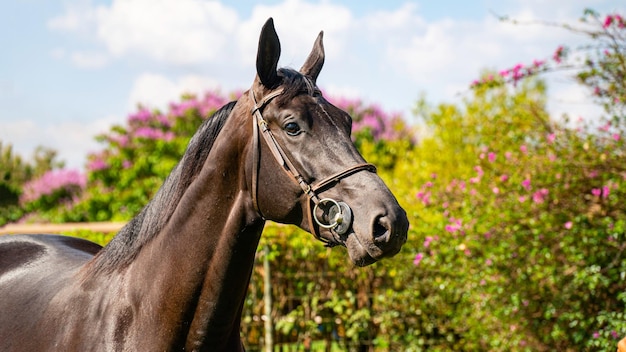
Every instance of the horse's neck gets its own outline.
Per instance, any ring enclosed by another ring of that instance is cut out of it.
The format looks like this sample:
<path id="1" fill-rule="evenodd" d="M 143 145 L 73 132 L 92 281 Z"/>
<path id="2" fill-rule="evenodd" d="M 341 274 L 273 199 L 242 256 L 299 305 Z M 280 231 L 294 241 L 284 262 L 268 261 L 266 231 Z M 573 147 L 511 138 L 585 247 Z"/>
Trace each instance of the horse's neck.
<path id="1" fill-rule="evenodd" d="M 243 173 L 239 155 L 235 151 L 222 148 L 216 145 L 209 156 L 221 156 L 206 162 L 205 166 L 186 191 L 167 224 L 157 236 L 143 247 L 125 273 L 127 286 L 131 292 L 130 297 L 140 296 L 140 317 L 145 319 L 135 320 L 141 332 L 156 333 L 164 339 L 163 343 L 184 346 L 190 350 L 202 350 L 202 346 L 212 346 L 216 351 L 221 343 L 239 343 L 239 324 L 241 309 L 252 270 L 257 246 L 264 223 L 251 210 L 249 193 L 241 190 Z"/>

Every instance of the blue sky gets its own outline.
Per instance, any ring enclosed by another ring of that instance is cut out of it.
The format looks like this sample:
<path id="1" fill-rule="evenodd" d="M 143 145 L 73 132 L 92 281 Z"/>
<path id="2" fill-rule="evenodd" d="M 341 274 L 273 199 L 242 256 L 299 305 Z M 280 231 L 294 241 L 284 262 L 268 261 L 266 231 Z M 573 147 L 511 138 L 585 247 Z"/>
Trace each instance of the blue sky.
<path id="1" fill-rule="evenodd" d="M 199 93 L 208 89 L 219 89 L 223 92 L 248 88 L 254 76 L 254 62 L 259 30 L 266 18 L 273 16 L 284 52 L 279 65 L 299 68 L 319 31 L 324 29 L 327 59 L 318 83 L 329 94 L 356 97 L 381 105 L 388 111 L 400 112 L 411 121 L 411 107 L 423 92 L 431 102 L 457 102 L 469 84 L 483 68 L 499 69 L 549 56 L 559 44 L 576 45 L 582 39 L 562 30 L 537 26 L 515 26 L 499 22 L 493 13 L 529 20 L 535 19 L 569 21 L 579 18 L 584 8 L 590 7 L 602 12 L 626 12 L 626 4 L 616 1 L 593 0 L 585 1 L 559 0 L 406 1 L 396 0 L 377 1 L 285 0 L 261 1 L 151 0 L 12 0 L 0 4 L 0 43 L 3 49 L 0 58 L 0 141 L 12 144 L 18 153 L 28 157 L 38 144 L 57 149 L 69 167 L 82 168 L 87 153 L 99 149 L 93 136 L 107 130 L 111 124 L 121 123 L 138 103 L 161 109 L 184 92 Z M 586 92 L 565 77 L 551 78 L 549 109 L 556 116 L 566 113 L 591 117 L 599 111 L 586 98 Z"/>

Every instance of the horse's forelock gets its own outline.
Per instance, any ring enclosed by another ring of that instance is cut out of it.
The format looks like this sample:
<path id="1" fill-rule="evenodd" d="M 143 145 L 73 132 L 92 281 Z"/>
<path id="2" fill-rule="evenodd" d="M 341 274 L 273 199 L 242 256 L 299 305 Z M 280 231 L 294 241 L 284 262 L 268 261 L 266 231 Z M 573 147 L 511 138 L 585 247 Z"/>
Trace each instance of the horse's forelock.
<path id="1" fill-rule="evenodd" d="M 276 98 L 277 103 L 282 106 L 293 99 L 295 97 L 301 94 L 306 93 L 310 95 L 313 95 L 316 89 L 316 85 L 311 78 L 308 77 L 295 70 L 288 68 L 280 68 L 278 71 L 278 75 L 281 79 L 281 83 L 280 85 L 283 89 L 283 93 Z"/>

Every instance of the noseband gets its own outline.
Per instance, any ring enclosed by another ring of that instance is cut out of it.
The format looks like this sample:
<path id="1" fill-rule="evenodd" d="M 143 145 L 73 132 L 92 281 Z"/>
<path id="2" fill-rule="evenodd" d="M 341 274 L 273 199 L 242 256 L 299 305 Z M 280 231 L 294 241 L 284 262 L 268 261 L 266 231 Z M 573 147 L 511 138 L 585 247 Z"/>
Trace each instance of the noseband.
<path id="1" fill-rule="evenodd" d="M 328 247 L 332 247 L 341 243 L 338 238 L 349 230 L 352 220 L 352 211 L 346 203 L 329 198 L 319 198 L 318 194 L 346 177 L 361 171 L 367 171 L 376 173 L 376 167 L 368 163 L 358 164 L 330 176 L 315 184 L 308 183 L 305 179 L 297 170 L 275 138 L 262 115 L 261 110 L 273 99 L 284 92 L 281 87 L 267 95 L 258 103 L 252 89 L 250 89 L 250 97 L 254 103 L 252 113 L 255 118 L 253 122 L 253 160 L 252 193 L 254 209 L 262 215 L 258 205 L 257 193 L 258 183 L 258 173 L 260 158 L 259 134 L 263 136 L 275 159 L 285 172 L 298 184 L 309 199 L 307 203 L 307 214 L 311 230 L 314 236 Z M 314 222 L 322 228 L 329 229 L 334 236 L 330 239 L 321 237 L 318 227 L 315 226 Z M 332 222 L 326 223 L 317 216 L 319 210 L 328 215 Z M 314 204 L 313 209 L 310 204 Z"/>

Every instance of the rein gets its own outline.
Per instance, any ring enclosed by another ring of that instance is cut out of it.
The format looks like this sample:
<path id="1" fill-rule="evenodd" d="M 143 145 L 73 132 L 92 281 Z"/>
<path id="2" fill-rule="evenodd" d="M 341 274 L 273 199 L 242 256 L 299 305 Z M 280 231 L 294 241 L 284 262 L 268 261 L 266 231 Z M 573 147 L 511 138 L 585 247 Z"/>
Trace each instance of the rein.
<path id="1" fill-rule="evenodd" d="M 352 221 L 352 211 L 346 203 L 329 198 L 318 198 L 318 193 L 330 187 L 344 178 L 361 171 L 367 171 L 376 173 L 376 168 L 373 164 L 365 163 L 355 165 L 325 178 L 316 184 L 311 184 L 300 174 L 276 140 L 268 126 L 267 122 L 263 117 L 261 111 L 270 101 L 283 93 L 283 89 L 279 88 L 264 97 L 258 103 L 253 92 L 250 88 L 250 97 L 255 104 L 251 111 L 253 116 L 253 145 L 254 149 L 253 157 L 252 194 L 254 209 L 263 216 L 259 208 L 257 196 L 258 192 L 258 171 L 260 160 L 260 154 L 259 135 L 262 135 L 274 157 L 285 172 L 298 184 L 309 199 L 307 203 L 307 213 L 309 224 L 314 236 L 328 247 L 332 247 L 341 243 L 334 235 L 344 235 L 349 229 Z M 331 204 L 327 211 L 322 210 L 331 220 L 330 224 L 317 217 L 317 211 L 326 204 Z M 329 239 L 320 236 L 319 230 L 315 223 L 320 227 L 332 230 L 333 238 Z M 314 204 L 313 209 L 310 204 Z"/>

